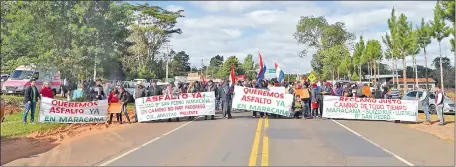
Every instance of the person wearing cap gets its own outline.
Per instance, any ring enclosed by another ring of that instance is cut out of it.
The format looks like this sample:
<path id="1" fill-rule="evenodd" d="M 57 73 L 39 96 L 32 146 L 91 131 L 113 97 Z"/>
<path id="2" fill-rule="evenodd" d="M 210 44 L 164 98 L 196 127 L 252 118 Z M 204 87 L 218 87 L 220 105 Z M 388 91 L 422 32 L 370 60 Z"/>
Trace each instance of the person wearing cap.
<path id="1" fill-rule="evenodd" d="M 103 86 L 101 84 L 101 79 L 97 79 L 96 82 L 96 84 L 93 88 L 92 86 L 91 93 L 91 98 L 94 100 L 103 100 L 105 96 L 105 94 L 103 90 Z"/>
<path id="2" fill-rule="evenodd" d="M 151 84 L 151 86 L 149 88 L 148 95 L 151 96 L 155 96 L 162 95 L 163 92 L 162 91 L 157 85 L 156 82 L 152 81 Z"/>
<path id="3" fill-rule="evenodd" d="M 134 99 L 145 97 L 147 96 L 146 90 L 143 85 L 142 82 L 143 81 L 137 81 L 137 86 L 134 91 Z M 135 115 L 134 115 L 136 122 L 138 122 L 137 111 L 135 107 Z"/>

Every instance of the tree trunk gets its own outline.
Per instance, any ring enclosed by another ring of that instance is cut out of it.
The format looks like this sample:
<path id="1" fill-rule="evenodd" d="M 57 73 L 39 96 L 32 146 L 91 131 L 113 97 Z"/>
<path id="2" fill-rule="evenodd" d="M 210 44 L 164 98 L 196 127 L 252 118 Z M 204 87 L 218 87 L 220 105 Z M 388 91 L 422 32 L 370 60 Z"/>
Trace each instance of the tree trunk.
<path id="1" fill-rule="evenodd" d="M 428 84 L 429 83 L 428 78 L 428 74 L 427 59 L 426 48 L 425 47 L 423 48 L 425 60 L 425 70 L 426 84 L 425 85 L 426 89 L 429 89 Z"/>
<path id="2" fill-rule="evenodd" d="M 376 71 L 377 73 L 376 66 L 376 62 L 374 61 L 372 62 L 373 66 L 373 72 L 374 76 L 373 80 L 374 86 L 376 82 L 377 84 L 377 77 L 376 79 L 377 76 Z"/>
<path id="3" fill-rule="evenodd" d="M 362 77 L 361 64 L 357 67 L 359 68 L 359 72 L 358 77 L 359 75 L 359 81 L 361 82 Z"/>
<path id="4" fill-rule="evenodd" d="M 442 56 L 441 47 L 441 41 L 439 41 L 439 45 L 440 61 L 440 80 L 441 90 L 444 91 L 443 76 L 443 66 L 442 68 L 443 64 Z"/>
<path id="5" fill-rule="evenodd" d="M 404 95 L 407 91 L 407 87 L 406 82 L 407 84 L 406 79 L 406 63 L 405 59 L 406 61 L 405 54 L 402 58 L 403 72 L 403 78 L 402 76 L 403 80 L 403 89 Z"/>
<path id="6" fill-rule="evenodd" d="M 415 82 L 416 86 L 415 84 L 416 89 L 418 89 L 418 75 L 417 68 L 416 57 L 414 54 L 413 56 L 414 69 L 415 73 Z"/>

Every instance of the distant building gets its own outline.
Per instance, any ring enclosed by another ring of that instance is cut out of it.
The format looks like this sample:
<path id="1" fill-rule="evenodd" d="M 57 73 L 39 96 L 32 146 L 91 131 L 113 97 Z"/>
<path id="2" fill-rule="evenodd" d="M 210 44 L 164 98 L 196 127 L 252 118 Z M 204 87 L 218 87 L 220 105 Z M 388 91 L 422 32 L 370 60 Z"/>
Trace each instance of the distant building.
<path id="1" fill-rule="evenodd" d="M 392 81 L 392 79 L 396 77 L 400 77 L 400 75 L 396 75 L 392 74 L 390 75 L 376 75 L 377 84 L 378 83 L 383 83 Z M 374 79 L 374 76 L 368 75 L 364 75 L 364 79 L 367 80 Z"/>
<path id="2" fill-rule="evenodd" d="M 416 78 L 418 79 L 414 78 L 406 78 L 406 83 L 407 89 L 412 89 L 415 87 L 416 83 L 416 80 L 418 83 L 418 87 L 423 89 L 426 88 L 426 83 L 428 86 L 429 89 L 434 90 L 436 82 L 436 81 L 431 78 L 428 78 L 426 82 L 426 78 Z M 394 83 L 399 83 L 398 84 L 398 88 L 403 88 L 403 84 L 404 82 L 403 78 L 399 77 L 397 81 L 399 81 L 398 82 L 394 79 L 390 81 L 390 84 L 392 84 L 394 80 Z"/>

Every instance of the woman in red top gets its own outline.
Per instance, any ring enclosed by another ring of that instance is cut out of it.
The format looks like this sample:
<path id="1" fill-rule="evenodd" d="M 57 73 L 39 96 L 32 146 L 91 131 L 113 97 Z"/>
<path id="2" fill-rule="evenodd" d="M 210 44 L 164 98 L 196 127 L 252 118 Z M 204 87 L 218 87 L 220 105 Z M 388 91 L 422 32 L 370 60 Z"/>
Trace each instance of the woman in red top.
<path id="1" fill-rule="evenodd" d="M 119 103 L 119 93 L 117 88 L 115 86 L 108 95 L 108 102 L 109 104 L 114 103 Z M 122 118 L 120 113 L 116 113 L 117 122 L 122 122 Z M 110 113 L 110 116 L 109 123 L 112 123 L 113 113 Z"/>
<path id="2" fill-rule="evenodd" d="M 40 95 L 41 93 L 42 97 L 53 98 L 54 98 L 54 95 L 52 89 L 51 90 L 50 86 L 48 82 L 45 82 L 44 85 L 40 91 Z"/>

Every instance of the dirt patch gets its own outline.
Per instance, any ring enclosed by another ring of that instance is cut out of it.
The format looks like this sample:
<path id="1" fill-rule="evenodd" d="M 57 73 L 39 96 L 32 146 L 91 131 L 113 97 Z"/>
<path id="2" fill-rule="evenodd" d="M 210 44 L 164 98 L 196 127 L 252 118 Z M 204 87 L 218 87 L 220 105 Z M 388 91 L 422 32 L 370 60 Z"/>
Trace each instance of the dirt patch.
<path id="1" fill-rule="evenodd" d="M 430 125 L 426 125 L 422 123 L 420 123 L 425 121 L 425 116 L 423 113 L 419 113 L 418 120 L 419 124 L 410 124 L 406 126 L 408 126 L 415 129 L 432 134 L 440 138 L 451 142 L 454 143 L 455 139 L 455 132 L 454 115 L 446 115 L 445 117 L 445 121 L 446 125 L 444 126 L 440 126 L 439 124 L 438 117 L 435 115 L 431 115 L 432 124 Z"/>
<path id="2" fill-rule="evenodd" d="M 5 115 L 10 115 L 14 113 L 23 111 L 23 110 L 20 106 L 14 105 L 6 105 L 5 108 Z"/>
<path id="3" fill-rule="evenodd" d="M 93 124 L 73 124 L 55 129 L 33 133 L 25 137 L 21 137 L 5 139 L 2 139 L 1 144 L 1 166 L 16 159 L 25 158 L 42 153 L 47 152 L 61 143 L 70 141 L 76 138 L 83 137 L 101 132 L 102 131 L 111 130 L 122 127 L 119 121 L 118 123 L 114 115 L 112 124 L 103 123 Z M 129 110 L 129 117 L 134 121 L 134 112 Z M 124 115 L 123 117 L 124 123 L 127 122 Z"/>

